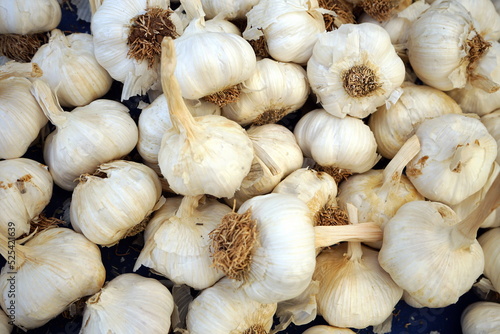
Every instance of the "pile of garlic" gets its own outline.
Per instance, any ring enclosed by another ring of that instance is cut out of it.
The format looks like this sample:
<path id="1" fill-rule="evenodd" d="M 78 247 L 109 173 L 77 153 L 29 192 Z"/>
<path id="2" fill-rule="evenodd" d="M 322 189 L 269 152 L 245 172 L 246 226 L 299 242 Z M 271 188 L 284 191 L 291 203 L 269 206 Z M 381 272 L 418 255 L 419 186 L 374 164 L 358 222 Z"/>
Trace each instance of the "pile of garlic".
<path id="1" fill-rule="evenodd" d="M 59 0 L 45 0 L 43 10 L 31 0 L 0 5 L 0 56 L 7 57 L 0 65 L 0 175 L 0 253 L 5 260 L 0 276 L 2 331 L 11 332 L 13 327 L 43 330 L 68 316 L 81 326 L 81 333 L 137 331 L 156 333 L 272 334 L 282 331 L 313 333 L 351 333 L 352 329 L 373 328 L 374 333 L 388 333 L 396 322 L 392 317 L 397 307 L 440 308 L 455 304 L 481 280 L 494 292 L 500 292 L 498 251 L 500 220 L 499 133 L 500 91 L 500 7 L 490 0 L 180 0 Z M 461 319 L 464 333 L 483 329 L 482 323 L 498 323 L 498 303 L 484 300 L 465 309 Z M 68 32 L 60 22 L 59 7 L 77 6 L 78 17 L 88 21 L 85 31 Z M 19 46 L 22 56 L 14 58 L 13 40 L 18 41 L 35 33 L 41 41 Z"/>

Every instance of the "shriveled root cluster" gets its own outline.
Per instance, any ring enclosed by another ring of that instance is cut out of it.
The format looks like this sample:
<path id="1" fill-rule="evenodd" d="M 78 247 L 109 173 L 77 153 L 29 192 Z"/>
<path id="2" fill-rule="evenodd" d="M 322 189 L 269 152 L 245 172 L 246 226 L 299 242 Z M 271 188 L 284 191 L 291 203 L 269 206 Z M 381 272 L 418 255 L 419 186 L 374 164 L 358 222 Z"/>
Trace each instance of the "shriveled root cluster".
<path id="1" fill-rule="evenodd" d="M 349 219 L 348 215 L 346 211 L 337 206 L 326 206 L 316 213 L 314 220 L 316 226 L 327 226 L 348 225 L 349 223 Z"/>
<path id="2" fill-rule="evenodd" d="M 266 334 L 268 333 L 262 325 L 258 324 L 254 325 L 253 325 L 244 331 L 242 334 Z"/>
<path id="3" fill-rule="evenodd" d="M 378 77 L 376 75 L 374 71 L 365 65 L 356 65 L 345 71 L 341 74 L 341 78 L 343 82 L 343 87 L 347 94 L 352 97 L 356 98 L 365 97 L 372 95 L 376 90 L 382 86 L 378 81 Z"/>
<path id="4" fill-rule="evenodd" d="M 45 33 L 38 33 L 36 34 L 25 35 L 13 34 L 0 34 L 0 55 L 3 55 L 18 62 L 26 63 L 31 61 L 32 58 L 38 49 L 44 44 L 48 42 L 48 35 Z"/>
<path id="5" fill-rule="evenodd" d="M 355 17 L 352 11 L 344 1 L 340 0 L 319 0 L 318 3 L 320 8 L 323 8 L 335 12 L 338 16 L 334 16 L 329 14 L 323 14 L 324 19 L 325 23 L 326 31 L 331 31 L 338 28 L 342 24 L 352 23 L 352 24 L 356 23 Z"/>
<path id="6" fill-rule="evenodd" d="M 223 107 L 228 104 L 231 103 L 238 101 L 240 94 L 240 90 L 237 85 L 236 85 L 226 89 L 204 97 L 202 98 L 207 101 L 215 104 L 222 108 Z"/>
<path id="7" fill-rule="evenodd" d="M 342 181 L 347 179 L 347 178 L 353 174 L 351 171 L 333 166 L 322 166 L 318 164 L 315 164 L 313 168 L 315 170 L 320 172 L 324 172 L 328 174 L 333 177 L 336 183 L 338 184 Z"/>
<path id="8" fill-rule="evenodd" d="M 212 256 L 213 266 L 223 271 L 230 279 L 243 280 L 252 261 L 252 252 L 257 239 L 257 234 L 256 221 L 251 218 L 251 208 L 242 214 L 232 212 L 224 216 L 217 228 L 210 232 L 209 236 L 211 240 L 210 249 Z"/>
<path id="9" fill-rule="evenodd" d="M 265 37 L 263 35 L 258 38 L 259 39 L 253 40 L 248 40 L 249 43 L 252 47 L 257 57 L 265 58 L 269 58 L 270 56 L 268 51 L 267 44 Z"/>
<path id="10" fill-rule="evenodd" d="M 364 11 L 373 18 L 378 21 L 381 22 L 388 20 L 396 11 L 399 7 L 401 0 L 365 0 L 361 2 L 361 6 Z"/>
<path id="11" fill-rule="evenodd" d="M 259 115 L 252 123 L 255 125 L 275 124 L 276 123 L 289 113 L 289 108 L 283 108 L 279 109 L 276 109 L 268 110 Z"/>
<path id="12" fill-rule="evenodd" d="M 35 231 L 38 233 L 47 229 L 57 227 L 60 225 L 64 225 L 67 223 L 66 222 L 57 218 L 53 217 L 46 217 L 44 213 L 41 213 L 38 217 L 34 218 L 30 223 L 30 230 L 28 234 L 28 235 L 34 233 Z"/>
<path id="13" fill-rule="evenodd" d="M 485 41 L 483 37 L 477 32 L 476 35 L 471 39 L 466 42 L 469 48 L 467 59 L 469 62 L 467 68 L 468 73 L 472 73 L 477 66 L 477 60 L 481 58 L 487 51 L 491 47 L 491 43 Z"/>

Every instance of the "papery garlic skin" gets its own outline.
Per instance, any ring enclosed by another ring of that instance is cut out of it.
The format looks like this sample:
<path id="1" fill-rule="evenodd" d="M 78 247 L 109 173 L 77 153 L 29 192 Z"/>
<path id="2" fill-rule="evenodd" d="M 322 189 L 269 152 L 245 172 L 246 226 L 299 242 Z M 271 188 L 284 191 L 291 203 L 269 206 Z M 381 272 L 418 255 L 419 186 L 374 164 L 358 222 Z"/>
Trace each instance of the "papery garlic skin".
<path id="1" fill-rule="evenodd" d="M 0 303 L 4 311 L 14 300 L 9 292 L 10 286 L 10 279 L 14 276 L 16 288 L 15 304 L 16 310 L 14 324 L 24 330 L 37 328 L 42 326 L 61 313 L 74 301 L 97 292 L 104 283 L 106 272 L 102 262 L 99 248 L 82 235 L 67 228 L 50 228 L 39 233 L 22 246 L 16 245 L 17 272 L 12 275 L 12 269 L 7 265 L 2 268 L 0 275 L 0 289 L 2 296 Z M 21 250 L 27 260 L 21 263 Z"/>
<path id="2" fill-rule="evenodd" d="M 44 73 L 41 79 L 48 83 L 52 90 L 56 93 L 59 103 L 64 107 L 84 106 L 101 97 L 109 91 L 112 83 L 112 79 L 108 73 L 97 61 L 94 55 L 93 35 L 82 33 L 75 33 L 65 36 L 63 32 L 58 29 L 51 30 L 49 42 L 41 46 L 32 58 L 32 62 L 38 64 Z"/>
<path id="3" fill-rule="evenodd" d="M 70 213 L 71 224 L 76 231 L 82 233 L 91 241 L 99 245 L 112 246 L 127 235 L 154 211 L 162 192 L 161 184 L 158 176 L 151 168 L 136 162 L 121 160 L 117 160 L 99 165 L 95 175 L 83 174 L 80 178 L 79 182 L 73 191 L 71 200 Z"/>
<path id="4" fill-rule="evenodd" d="M 224 106 L 222 114 L 226 117 L 235 121 L 243 126 L 253 123 L 260 125 L 268 123 L 275 123 L 288 114 L 301 108 L 305 103 L 309 95 L 310 89 L 307 79 L 306 71 L 299 64 L 278 62 L 269 58 L 264 58 L 257 61 L 256 69 L 250 77 L 240 84 L 241 92 L 238 101 L 230 103 Z"/>
<path id="5" fill-rule="evenodd" d="M 185 284 L 197 290 L 208 288 L 224 276 L 224 273 L 213 266 L 209 251 L 209 239 L 208 235 L 219 223 L 223 216 L 231 212 L 231 208 L 212 198 L 204 198 L 201 203 L 192 203 L 188 207 L 190 199 L 186 197 L 169 197 L 160 209 L 156 211 L 149 222 L 144 235 L 145 244 L 134 266 L 134 271 L 143 265 L 168 278 L 176 284 Z"/>
<path id="6" fill-rule="evenodd" d="M 350 329 L 346 328 L 340 328 L 331 326 L 323 325 L 317 325 L 312 327 L 311 327 L 306 330 L 301 334 L 354 334 L 355 332 Z"/>
<path id="7" fill-rule="evenodd" d="M 38 1 L 22 0 L 4 0 L 0 7 L 0 34 L 18 34 L 23 35 L 49 31 L 57 27 L 61 20 L 61 8 L 57 0 L 42 0 Z"/>
<path id="8" fill-rule="evenodd" d="M 379 253 L 379 261 L 381 266 L 404 291 L 404 299 L 411 307 L 445 307 L 457 302 L 460 296 L 469 291 L 476 280 L 484 271 L 484 255 L 481 247 L 477 240 L 462 241 L 456 226 L 458 218 L 452 209 L 444 204 L 438 202 L 424 201 L 413 201 L 403 205 L 397 212 L 383 227 L 384 232 L 383 243 Z"/>
<path id="9" fill-rule="evenodd" d="M 34 160 L 23 158 L 12 159 L 0 161 L 0 204 L 0 233 L 7 237 L 15 239 L 24 234 L 28 234 L 30 230 L 30 222 L 40 214 L 50 202 L 53 190 L 53 180 L 46 166 Z"/>
<path id="10" fill-rule="evenodd" d="M 303 152 L 304 156 L 312 158 L 315 162 L 322 166 L 334 166 L 340 168 L 347 169 L 354 173 L 362 173 L 372 168 L 378 161 L 380 157 L 377 153 L 377 145 L 373 134 L 368 126 L 360 119 L 348 116 L 343 118 L 339 118 L 330 114 L 323 109 L 316 109 L 309 112 L 302 117 L 295 126 L 294 133 L 298 143 Z"/>
<path id="11" fill-rule="evenodd" d="M 380 266 L 377 258 L 378 252 L 365 246 L 358 245 L 362 254 L 358 254 L 354 251 L 349 251 L 346 242 L 332 248 L 323 250 L 317 258 L 317 262 L 313 279 L 319 281 L 320 289 L 317 296 L 318 312 L 330 325 L 340 327 L 364 328 L 371 325 L 378 325 L 387 319 L 391 314 L 397 302 L 401 299 L 403 291 Z M 367 304 L 367 300 L 372 301 Z"/>
<path id="12" fill-rule="evenodd" d="M 246 18 L 246 13 L 255 5 L 260 1 L 258 0 L 201 0 L 202 6 L 207 18 L 212 18 L 216 17 L 220 13 L 224 13 L 227 19 L 242 19 Z"/>
<path id="13" fill-rule="evenodd" d="M 277 307 L 276 303 L 260 303 L 251 299 L 229 279 L 223 278 L 213 286 L 205 289 L 190 303 L 186 322 L 188 332 L 192 334 L 225 334 L 229 333 L 236 334 L 245 334 L 252 327 L 258 332 L 268 333 L 273 323 L 273 316 Z"/>
<path id="14" fill-rule="evenodd" d="M 500 304 L 492 302 L 480 301 L 479 302 L 475 302 L 467 306 L 462 312 L 460 323 L 463 334 L 493 334 L 498 333 L 498 328 L 500 328 Z"/>
<path id="15" fill-rule="evenodd" d="M 319 34 L 325 31 L 325 23 L 316 0 L 261 0 L 246 14 L 247 18 L 247 26 L 242 36 L 248 41 L 257 40 L 263 36 L 267 46 L 266 49 L 272 58 L 278 61 L 285 62 L 293 62 L 304 66 L 312 55 L 312 48 L 316 42 Z"/>
<path id="16" fill-rule="evenodd" d="M 344 117 L 348 115 L 359 118 L 363 118 L 376 111 L 377 107 L 383 105 L 403 82 L 405 77 L 405 65 L 396 52 L 391 42 L 389 34 L 380 26 L 368 23 L 360 24 L 343 24 L 336 30 L 320 34 L 317 42 L 314 46 L 312 55 L 307 64 L 307 74 L 312 90 L 316 95 L 320 104 L 329 113 L 338 117 Z"/>
<path id="17" fill-rule="evenodd" d="M 485 126 L 488 131 L 495 139 L 497 143 L 497 156 L 495 161 L 500 164 L 500 110 L 497 110 L 485 115 L 481 117 L 481 121 Z"/>
<path id="18" fill-rule="evenodd" d="M 485 261 L 484 274 L 491 282 L 493 286 L 496 291 L 500 291 L 500 227 L 496 227 L 488 230 L 484 232 L 480 237 L 479 235 L 478 241 L 482 248 L 483 249 Z"/>
<path id="19" fill-rule="evenodd" d="M 443 92 L 437 89 L 424 85 L 416 85 L 406 82 L 401 86 L 402 94 L 395 103 L 381 106 L 370 117 L 368 124 L 374 135 L 377 142 L 378 152 L 385 158 L 392 159 L 407 140 L 413 135 L 418 127 L 424 120 L 450 113 L 462 113 L 461 109 L 455 101 Z"/>
<path id="20" fill-rule="evenodd" d="M 127 273 L 118 276 L 111 280 L 97 293 L 89 298 L 86 302 L 80 333 L 123 333 L 127 332 L 156 333 L 169 334 L 171 322 L 170 318 L 174 309 L 174 303 L 172 295 L 168 289 L 156 279 L 143 277 L 137 274 Z"/>
<path id="21" fill-rule="evenodd" d="M 49 122 L 47 118 L 33 96 L 30 91 L 31 83 L 27 78 L 17 77 L 0 80 L 0 96 L 2 103 L 0 106 L 0 117 L 2 120 L 0 127 L 0 159 L 9 159 L 22 157 L 27 151 L 29 147 L 39 134 L 40 130 Z"/>
<path id="22" fill-rule="evenodd" d="M 5 314 L 5 311 L 4 313 L 3 310 L 0 313 L 0 332 L 3 333 L 8 334 L 12 332 L 13 326 L 10 322 L 10 317 Z"/>
<path id="23" fill-rule="evenodd" d="M 406 174 L 420 194 L 433 201 L 439 201 L 448 205 L 455 205 L 479 190 L 485 185 L 490 171 L 497 154 L 497 145 L 494 139 L 488 132 L 483 124 L 477 119 L 458 114 L 446 114 L 441 116 L 425 120 L 418 128 L 416 133 L 421 144 L 421 150 L 407 166 Z"/>

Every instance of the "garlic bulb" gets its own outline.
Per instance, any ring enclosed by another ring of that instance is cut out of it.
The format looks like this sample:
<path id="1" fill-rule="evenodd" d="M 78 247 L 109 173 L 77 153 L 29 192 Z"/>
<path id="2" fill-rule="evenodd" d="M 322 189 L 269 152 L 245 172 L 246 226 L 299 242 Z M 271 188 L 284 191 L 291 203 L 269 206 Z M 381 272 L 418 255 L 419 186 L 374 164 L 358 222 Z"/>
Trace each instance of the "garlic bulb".
<path id="1" fill-rule="evenodd" d="M 354 334 L 355 332 L 350 329 L 346 328 L 340 328 L 331 326 L 323 325 L 316 325 L 314 326 L 309 328 L 301 334 Z"/>
<path id="2" fill-rule="evenodd" d="M 261 303 L 274 303 L 291 299 L 299 295 L 308 287 L 314 270 L 315 260 L 314 232 L 309 209 L 303 201 L 291 195 L 272 193 L 254 197 L 244 202 L 237 213 L 231 213 L 225 216 L 217 228 L 210 233 L 212 241 L 210 247 L 213 260 L 216 267 L 224 271 L 227 276 L 238 282 L 238 286 L 252 299 Z"/>
<path id="3" fill-rule="evenodd" d="M 7 334 L 12 333 L 13 326 L 10 319 L 12 319 L 10 317 L 5 314 L 5 312 L 1 311 L 0 314 L 0 332 L 3 333 Z"/>
<path id="4" fill-rule="evenodd" d="M 490 0 L 455 0 L 465 7 L 475 21 L 476 27 L 486 38 L 489 41 L 500 40 L 500 15 L 495 9 L 494 1 Z"/>
<path id="5" fill-rule="evenodd" d="M 467 81 L 476 87 L 492 92 L 496 91 L 500 86 L 500 82 L 493 81 L 483 73 L 476 73 L 476 70 L 481 68 L 482 59 L 495 39 L 486 32 L 481 30 L 481 26 L 475 21 L 469 12 L 459 1 L 445 0 L 433 3 L 410 27 L 408 39 L 408 55 L 411 66 L 417 75 L 425 84 L 444 91 L 465 87 Z M 493 57 L 493 63 L 498 64 L 496 53 Z M 496 67 L 489 65 L 490 71 Z"/>
<path id="6" fill-rule="evenodd" d="M 31 76 L 36 77 L 42 74 L 40 68 L 35 64 L 23 64 L 10 62 L 0 67 L 0 98 L 2 102 L 0 109 L 0 117 L 2 120 L 0 127 L 0 159 L 5 159 L 18 158 L 24 155 L 32 143 L 38 136 L 40 131 L 48 122 L 47 118 L 30 91 L 32 83 L 27 77 Z"/>
<path id="7" fill-rule="evenodd" d="M 459 114 L 446 114 L 422 122 L 416 132 L 421 145 L 421 150 L 407 165 L 406 174 L 420 194 L 433 201 L 439 201 L 448 205 L 454 205 L 462 201 L 482 188 L 486 182 L 497 153 L 497 145 L 494 139 L 488 132 L 483 124 L 477 119 Z"/>
<path id="8" fill-rule="evenodd" d="M 343 118 L 347 115 L 359 118 L 363 118 L 376 111 L 376 108 L 382 105 L 400 93 L 397 89 L 403 83 L 405 76 L 405 67 L 403 62 L 396 52 L 391 42 L 389 34 L 380 26 L 368 23 L 340 25 L 339 29 L 321 34 L 314 46 L 312 55 L 307 64 L 307 74 L 312 90 L 316 95 L 323 108 L 332 115 Z"/>
<path id="9" fill-rule="evenodd" d="M 213 198 L 198 196 L 193 197 L 188 196 L 184 197 L 169 197 L 163 206 L 157 211 L 149 222 L 145 232 L 145 244 L 134 266 L 134 272 L 142 265 L 148 267 L 171 280 L 176 284 L 185 284 L 195 289 L 201 290 L 211 286 L 225 274 L 221 271 L 217 270 L 212 264 L 209 251 L 209 234 L 220 222 L 225 215 L 231 212 L 231 208 Z"/>
<path id="10" fill-rule="evenodd" d="M 112 79 L 107 72 L 97 61 L 94 55 L 93 37 L 89 34 L 81 33 L 75 33 L 65 36 L 63 32 L 57 28 L 51 31 L 48 43 L 41 46 L 32 58 L 32 62 L 38 64 L 44 73 L 41 79 L 48 83 L 51 88 L 55 93 L 61 106 L 66 107 L 84 106 L 101 97 L 109 91 L 112 83 Z"/>
<path id="11" fill-rule="evenodd" d="M 61 313 L 73 302 L 83 297 L 97 293 L 104 283 L 106 272 L 101 260 L 101 254 L 99 248 L 82 235 L 67 228 L 50 228 L 38 233 L 22 246 L 0 235 L 0 253 L 9 261 L 2 269 L 0 273 L 0 289 L 2 296 L 0 304 L 7 313 L 14 307 L 15 313 L 14 324 L 24 330 L 33 329 L 42 326 Z"/>
<path id="12" fill-rule="evenodd" d="M 244 126 L 252 123 L 258 125 L 278 122 L 285 116 L 300 109 L 305 103 L 309 95 L 310 89 L 307 79 L 306 71 L 299 64 L 278 62 L 269 58 L 264 58 L 257 61 L 257 65 L 255 70 L 249 78 L 240 84 L 240 88 L 241 92 L 238 101 L 227 104 L 223 108 L 223 115 L 231 119 Z"/>
<path id="13" fill-rule="evenodd" d="M 456 102 L 443 92 L 437 89 L 424 85 L 416 85 L 406 81 L 401 87 L 402 93 L 398 100 L 393 104 L 380 106 L 370 117 L 368 124 L 376 139 L 379 153 L 386 158 L 392 159 L 403 145 L 415 132 L 418 127 L 424 120 L 450 113 L 462 113 L 461 109 Z"/>
<path id="14" fill-rule="evenodd" d="M 137 274 L 128 273 L 117 276 L 107 283 L 100 291 L 89 298 L 86 302 L 80 333 L 123 333 L 130 332 L 153 333 L 169 334 L 171 322 L 170 318 L 174 308 L 174 302 L 170 291 L 156 279 L 143 277 Z"/>
<path id="15" fill-rule="evenodd" d="M 268 124 L 259 126 L 252 126 L 247 131 L 248 136 L 252 141 L 255 153 L 253 162 L 250 171 L 242 181 L 240 189 L 236 191 L 233 197 L 227 200 L 228 204 L 236 200 L 236 206 L 239 207 L 243 202 L 252 197 L 258 195 L 262 195 L 271 192 L 276 185 L 285 177 L 302 166 L 303 160 L 303 155 L 293 133 L 284 126 L 276 124 Z"/>
<path id="16" fill-rule="evenodd" d="M 370 170 L 364 173 L 351 176 L 340 184 L 339 193 L 337 201 L 341 208 L 345 208 L 348 203 L 356 207 L 359 222 L 373 222 L 381 226 L 394 216 L 400 207 L 406 203 L 417 200 L 424 200 L 423 196 L 419 194 L 407 177 L 401 174 L 406 164 L 419 152 L 420 148 L 418 137 L 414 136 L 407 141 L 396 155 L 383 170 Z M 369 245 L 375 248 L 380 248 L 381 243 Z"/>
<path id="17" fill-rule="evenodd" d="M 161 65 L 163 90 L 168 103 L 171 122 L 173 126 L 164 133 L 158 155 L 160 170 L 169 183 L 172 190 L 177 193 L 186 196 L 194 196 L 202 194 L 207 194 L 219 197 L 232 197 L 249 171 L 254 156 L 252 142 L 242 127 L 236 123 L 222 116 L 210 115 L 193 118 L 182 99 L 180 86 L 174 74 L 176 66 L 176 54 L 173 40 L 166 37 L 162 43 L 162 56 Z"/>
<path id="18" fill-rule="evenodd" d="M 164 36 L 177 37 L 182 33 L 182 24 L 179 17 L 169 8 L 170 0 L 107 0 L 98 7 L 91 20 L 91 31 L 93 36 L 95 57 L 101 66 L 107 70 L 112 78 L 124 84 L 121 96 L 122 101 L 136 95 L 142 95 L 150 89 L 155 89 L 159 87 L 159 66 L 160 61 L 161 41 Z"/>
<path id="19" fill-rule="evenodd" d="M 495 139 L 497 143 L 497 153 L 496 162 L 500 164 L 500 110 L 497 110 L 493 112 L 488 114 L 481 117 L 481 121 L 485 126 L 488 131 Z"/>
<path id="20" fill-rule="evenodd" d="M 464 219 L 460 220 L 453 210 L 446 205 L 438 202 L 424 201 L 414 201 L 407 203 L 400 207 L 395 216 L 384 225 L 383 243 L 379 253 L 380 265 L 404 291 L 404 300 L 412 307 L 445 307 L 456 302 L 466 292 L 470 289 L 478 277 L 483 273 L 485 262 L 483 251 L 476 238 L 478 230 L 483 221 L 500 202 L 500 177 L 497 177 L 494 183 L 479 206 Z"/>
<path id="21" fill-rule="evenodd" d="M 158 154 L 161 144 L 161 140 L 165 131 L 172 127 L 167 100 L 162 93 L 149 105 L 142 110 L 139 116 L 138 125 L 139 134 L 137 146 L 138 152 L 145 161 L 151 164 L 158 164 Z M 216 105 L 209 102 L 198 100 L 185 100 L 184 102 L 194 117 L 206 115 L 221 115 L 221 109 Z"/>
<path id="22" fill-rule="evenodd" d="M 129 109 L 119 102 L 105 99 L 98 99 L 85 106 L 76 108 L 69 112 L 65 112 L 58 104 L 51 90 L 43 81 L 37 80 L 31 90 L 45 114 L 56 128 L 46 139 L 44 146 L 44 159 L 49 168 L 55 184 L 66 190 L 73 190 L 77 184 L 76 180 L 81 174 L 93 172 L 99 164 L 121 157 L 131 152 L 136 145 L 138 138 L 138 131 L 137 126 L 129 113 Z"/>
<path id="23" fill-rule="evenodd" d="M 362 173 L 372 168 L 378 161 L 380 157 L 377 153 L 377 145 L 373 134 L 368 126 L 360 119 L 348 116 L 343 118 L 339 118 L 330 114 L 323 109 L 316 109 L 305 114 L 298 122 L 295 127 L 294 132 L 295 137 L 305 156 L 314 159 L 315 162 L 324 167 L 331 166 L 349 170 L 353 173 Z"/>
<path id="24" fill-rule="evenodd" d="M 283 62 L 293 62 L 304 66 L 312 55 L 312 48 L 316 42 L 319 34 L 325 31 L 325 23 L 323 17 L 316 0 L 260 0 L 251 10 L 247 12 L 247 26 L 243 33 L 244 38 L 252 42 L 261 39 L 265 42 L 265 49 L 273 59 Z"/>
<path id="25" fill-rule="evenodd" d="M 189 309 L 187 315 L 187 331 L 191 334 L 224 334 L 269 333 L 273 322 L 273 316 L 276 310 L 276 303 L 260 303 L 249 298 L 243 290 L 237 288 L 233 282 L 227 278 L 223 278 L 214 285 L 202 291 L 189 305 Z"/>
<path id="26" fill-rule="evenodd" d="M 480 301 L 479 302 L 475 302 L 467 306 L 462 313 L 461 318 L 461 327 L 463 334 L 493 334 L 498 333 L 498 328 L 500 328 L 500 304 L 492 302 Z"/>
<path id="27" fill-rule="evenodd" d="M 403 291 L 391 278 L 388 273 L 383 270 L 378 261 L 378 252 L 362 245 L 358 242 L 348 242 L 323 250 L 317 258 L 313 280 L 319 280 L 319 291 L 317 296 L 318 312 L 331 326 L 344 327 L 363 328 L 373 325 L 377 325 L 383 322 L 391 315 L 394 308 L 403 295 Z M 356 208 L 349 204 L 347 208 L 351 224 L 357 224 Z M 372 301 L 367 304 L 367 300 Z"/>
<path id="28" fill-rule="evenodd" d="M 224 13 L 227 19 L 246 19 L 246 13 L 255 5 L 260 1 L 258 0 L 206 0 L 202 0 L 203 9 L 206 14 L 206 18 L 212 18 L 216 17 L 220 13 Z"/>
<path id="29" fill-rule="evenodd" d="M 491 282 L 493 286 L 496 291 L 500 291 L 500 242 L 499 244 L 500 236 L 500 227 L 496 227 L 488 230 L 481 235 L 478 239 L 478 241 L 482 248 L 483 249 L 485 261 L 484 274 Z"/>
<path id="30" fill-rule="evenodd" d="M 79 182 L 72 194 L 70 209 L 70 218 L 72 226 L 77 232 L 81 232 L 91 241 L 99 245 L 111 246 L 117 243 L 120 239 L 136 234 L 144 229 L 145 219 L 163 203 L 161 183 L 156 173 L 151 168 L 136 162 L 119 160 L 101 164 L 93 174 L 82 174 L 79 178 Z"/>
<path id="31" fill-rule="evenodd" d="M 12 159 L 0 161 L 0 198 L 3 198 L 0 202 L 0 234 L 13 239 L 16 239 L 22 235 L 29 233 L 31 220 L 37 217 L 45 208 L 51 200 L 53 188 L 53 182 L 47 166 L 41 164 L 34 160 L 23 158 Z"/>

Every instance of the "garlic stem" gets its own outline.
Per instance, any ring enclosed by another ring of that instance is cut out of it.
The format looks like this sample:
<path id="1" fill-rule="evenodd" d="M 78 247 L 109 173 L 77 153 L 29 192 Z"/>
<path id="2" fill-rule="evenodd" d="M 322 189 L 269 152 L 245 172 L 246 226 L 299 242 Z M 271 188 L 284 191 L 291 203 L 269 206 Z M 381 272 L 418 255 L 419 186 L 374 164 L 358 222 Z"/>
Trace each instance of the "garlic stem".
<path id="1" fill-rule="evenodd" d="M 362 253 L 361 242 L 357 241 L 350 241 L 347 245 L 347 251 L 346 258 L 352 261 L 360 261 L 362 257 L 363 251 Z M 350 203 L 346 203 L 346 208 L 349 218 L 350 223 L 355 227 L 358 223 L 358 213 L 356 207 Z"/>
<path id="2" fill-rule="evenodd" d="M 200 201 L 204 195 L 198 195 L 196 196 L 184 196 L 178 209 L 177 210 L 175 215 L 180 218 L 187 217 L 191 217 L 198 206 Z"/>
<path id="3" fill-rule="evenodd" d="M 252 140 L 253 146 L 255 153 L 255 158 L 260 160 L 269 170 L 271 172 L 272 176 L 275 176 L 281 173 L 282 173 L 280 166 L 274 160 L 267 152 L 265 149 L 264 149 L 254 141 Z M 253 138 L 250 136 L 251 140 Z"/>
<path id="4" fill-rule="evenodd" d="M 467 247 L 476 239 L 478 230 L 483 222 L 491 213 L 495 209 L 500 206 L 500 175 L 498 175 L 481 202 L 476 209 L 472 211 L 469 215 L 457 224 L 458 238 L 455 238 L 460 246 Z"/>
<path id="5" fill-rule="evenodd" d="M 382 230 L 378 224 L 371 222 L 367 222 L 363 223 L 359 223 L 354 225 L 320 226 L 314 226 L 315 234 L 315 248 L 324 247 L 328 247 L 343 241 L 368 242 L 382 241 Z"/>
<path id="6" fill-rule="evenodd" d="M 13 239 L 9 238 L 9 239 L 2 234 L 0 234 L 0 254 L 4 257 L 7 262 L 6 266 L 8 266 L 10 272 L 14 272 L 18 270 L 23 264 L 26 260 L 26 256 L 24 250 L 25 246 L 20 245 L 18 240 Z"/>
<path id="7" fill-rule="evenodd" d="M 195 137 L 195 128 L 197 124 L 185 103 L 182 97 L 182 93 L 178 81 L 175 76 L 175 70 L 177 61 L 176 56 L 174 42 L 171 37 L 166 37 L 162 40 L 161 67 L 161 81 L 162 89 L 168 103 L 170 118 L 173 126 L 177 131 L 179 133 L 186 132 L 187 138 Z"/>
<path id="8" fill-rule="evenodd" d="M 200 24 L 204 26 L 205 20 L 205 13 L 203 9 L 202 4 L 200 0 L 181 0 L 181 4 L 187 16 L 190 20 L 197 19 Z"/>
<path id="9" fill-rule="evenodd" d="M 50 121 L 50 122 L 58 127 L 63 125 L 67 120 L 66 113 L 59 104 L 57 100 L 50 87 L 46 83 L 39 79 L 34 81 L 30 90 L 33 95 L 37 101 L 45 115 Z"/>
<path id="10" fill-rule="evenodd" d="M 460 173 L 464 165 L 477 154 L 477 147 L 473 147 L 472 144 L 467 143 L 466 145 L 462 145 L 457 147 L 455 152 L 450 163 L 449 168 L 452 172 Z M 477 145 L 476 143 L 473 145 Z"/>
<path id="11" fill-rule="evenodd" d="M 388 163 L 383 172 L 383 183 L 377 193 L 380 198 L 386 200 L 391 193 L 396 190 L 400 183 L 402 172 L 406 165 L 417 155 L 420 150 L 420 143 L 417 136 L 414 135 L 408 139 L 389 163 Z"/>
<path id="12" fill-rule="evenodd" d="M 22 63 L 11 61 L 0 67 L 0 81 L 12 77 L 41 77 L 43 73 L 40 67 L 35 63 Z"/>

